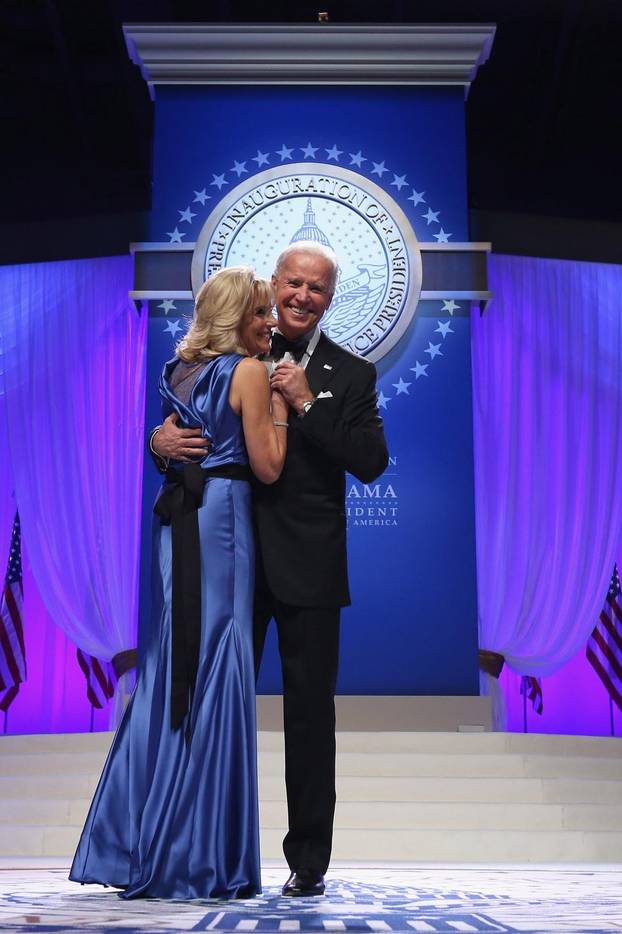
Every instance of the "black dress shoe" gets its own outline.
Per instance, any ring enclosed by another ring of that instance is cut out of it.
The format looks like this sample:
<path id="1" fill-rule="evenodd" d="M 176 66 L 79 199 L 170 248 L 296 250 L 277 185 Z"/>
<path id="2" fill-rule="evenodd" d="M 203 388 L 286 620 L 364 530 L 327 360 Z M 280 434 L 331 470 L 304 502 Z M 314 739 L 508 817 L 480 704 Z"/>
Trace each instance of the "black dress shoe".
<path id="1" fill-rule="evenodd" d="M 282 895 L 288 897 L 298 897 L 319 896 L 324 894 L 325 890 L 325 883 L 323 875 L 319 873 L 305 870 L 293 871 L 282 889 Z"/>

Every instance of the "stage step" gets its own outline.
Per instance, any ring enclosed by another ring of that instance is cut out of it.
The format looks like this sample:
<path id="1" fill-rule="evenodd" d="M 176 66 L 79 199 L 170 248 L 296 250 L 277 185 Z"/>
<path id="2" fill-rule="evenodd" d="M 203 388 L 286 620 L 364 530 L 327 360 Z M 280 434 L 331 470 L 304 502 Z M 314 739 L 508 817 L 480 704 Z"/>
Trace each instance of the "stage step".
<path id="1" fill-rule="evenodd" d="M 620 739 L 489 733 L 338 733 L 338 802 L 335 821 L 334 859 L 476 862 L 616 862 L 622 859 L 622 743 Z M 73 851 L 112 738 L 112 733 L 0 737 L 0 856 L 70 856 Z M 259 734 L 259 766 L 262 855 L 267 858 L 279 858 L 286 821 L 282 735 L 264 732 Z"/>

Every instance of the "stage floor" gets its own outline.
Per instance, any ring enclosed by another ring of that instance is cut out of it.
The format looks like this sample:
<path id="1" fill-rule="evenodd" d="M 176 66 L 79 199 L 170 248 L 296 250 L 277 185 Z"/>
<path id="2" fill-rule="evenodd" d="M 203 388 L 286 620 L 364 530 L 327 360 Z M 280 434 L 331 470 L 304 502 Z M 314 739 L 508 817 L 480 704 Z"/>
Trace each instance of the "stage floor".
<path id="1" fill-rule="evenodd" d="M 128 903 L 119 900 L 114 891 L 95 886 L 81 887 L 67 881 L 67 860 L 1 860 L 0 865 L 0 929 L 14 932 L 115 931 L 124 934 L 142 931 L 230 931 L 269 934 L 276 932 L 420 932 L 564 932 L 568 934 L 622 931 L 622 864 L 613 866 L 493 865 L 354 864 L 338 863 L 330 867 L 325 898 L 283 899 L 279 890 L 287 874 L 281 862 L 267 861 L 262 867 L 264 894 L 249 901 L 221 902 L 217 901 L 171 902 L 143 900 Z"/>

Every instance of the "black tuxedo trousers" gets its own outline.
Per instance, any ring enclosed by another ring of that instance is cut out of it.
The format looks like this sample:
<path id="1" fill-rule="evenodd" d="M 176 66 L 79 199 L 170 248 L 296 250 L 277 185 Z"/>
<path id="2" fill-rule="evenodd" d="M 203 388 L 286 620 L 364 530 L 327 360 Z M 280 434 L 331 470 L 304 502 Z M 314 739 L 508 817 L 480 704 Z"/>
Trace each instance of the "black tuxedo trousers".
<path id="1" fill-rule="evenodd" d="M 258 673 L 267 628 L 271 618 L 276 622 L 283 680 L 285 751 L 285 772 L 288 812 L 288 831 L 283 842 L 283 850 L 290 869 L 325 873 L 330 860 L 335 799 L 335 711 L 334 700 L 337 675 L 339 643 L 339 609 L 295 607 L 280 603 L 257 589 L 253 627 L 256 672 Z"/>

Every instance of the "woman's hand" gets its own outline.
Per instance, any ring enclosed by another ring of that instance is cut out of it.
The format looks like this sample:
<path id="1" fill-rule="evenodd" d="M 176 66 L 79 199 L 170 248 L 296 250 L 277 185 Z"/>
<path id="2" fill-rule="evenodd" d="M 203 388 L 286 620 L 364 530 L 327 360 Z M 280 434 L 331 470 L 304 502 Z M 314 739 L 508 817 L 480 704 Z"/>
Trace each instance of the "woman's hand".
<path id="1" fill-rule="evenodd" d="M 276 366 L 270 379 L 271 389 L 279 391 L 294 410 L 300 415 L 303 411 L 304 403 L 314 398 L 308 383 L 304 369 L 295 363 L 289 361 L 280 363 Z"/>

